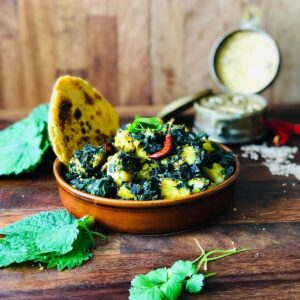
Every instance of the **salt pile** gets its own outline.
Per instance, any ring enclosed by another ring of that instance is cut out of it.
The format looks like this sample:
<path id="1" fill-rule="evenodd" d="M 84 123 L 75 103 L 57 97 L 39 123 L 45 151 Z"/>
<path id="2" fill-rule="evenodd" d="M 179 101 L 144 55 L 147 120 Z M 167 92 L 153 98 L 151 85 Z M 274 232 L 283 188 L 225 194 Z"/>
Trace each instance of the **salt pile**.
<path id="1" fill-rule="evenodd" d="M 288 177 L 289 175 L 293 175 L 300 180 L 300 165 L 297 164 L 291 161 L 295 158 L 295 154 L 299 151 L 297 147 L 281 146 L 283 147 L 269 147 L 265 144 L 261 145 L 250 145 L 242 146 L 241 149 L 243 152 L 241 156 L 247 158 L 254 160 L 258 160 L 260 158 L 264 159 L 263 164 L 267 166 L 272 175 L 277 175 L 284 176 Z"/>

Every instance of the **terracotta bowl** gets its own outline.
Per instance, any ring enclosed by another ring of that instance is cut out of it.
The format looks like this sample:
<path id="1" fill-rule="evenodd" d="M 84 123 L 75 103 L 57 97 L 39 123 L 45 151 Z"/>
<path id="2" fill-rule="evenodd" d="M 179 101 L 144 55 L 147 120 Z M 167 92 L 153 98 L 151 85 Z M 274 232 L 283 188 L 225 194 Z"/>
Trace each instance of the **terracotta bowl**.
<path id="1" fill-rule="evenodd" d="M 133 233 L 142 233 L 146 234 L 153 233 L 163 233 L 183 230 L 195 226 L 220 213 L 227 205 L 233 196 L 234 185 L 239 173 L 239 161 L 235 156 L 235 170 L 231 177 L 221 184 L 211 189 L 188 196 L 175 199 L 170 199 L 141 201 L 112 199 L 95 196 L 78 190 L 65 182 L 61 174 L 64 167 L 62 163 L 57 159 L 54 163 L 54 174 L 58 184 L 60 197 L 63 204 L 74 216 L 79 217 L 86 215 L 92 216 L 104 228 L 114 231 Z M 228 152 L 230 149 L 222 145 L 222 146 Z"/>

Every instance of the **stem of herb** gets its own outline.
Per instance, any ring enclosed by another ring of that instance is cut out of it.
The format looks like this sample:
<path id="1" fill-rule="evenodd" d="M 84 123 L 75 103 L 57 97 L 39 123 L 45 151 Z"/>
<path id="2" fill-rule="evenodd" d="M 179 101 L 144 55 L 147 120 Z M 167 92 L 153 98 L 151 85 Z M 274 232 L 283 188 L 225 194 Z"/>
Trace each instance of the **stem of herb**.
<path id="1" fill-rule="evenodd" d="M 222 255 L 217 256 L 213 257 L 207 259 L 207 261 L 212 261 L 223 258 L 224 257 L 235 254 L 246 251 L 250 250 L 246 248 L 238 250 L 236 250 L 232 251 L 234 250 L 230 250 L 226 253 L 225 253 Z"/>
<path id="2" fill-rule="evenodd" d="M 203 274 L 205 279 L 206 278 L 212 277 L 217 275 L 217 273 L 213 272 L 209 272 L 211 273 Z"/>
<path id="3" fill-rule="evenodd" d="M 104 234 L 94 231 L 90 231 L 93 235 L 97 236 L 105 240 L 109 240 L 108 239 Z"/>
<path id="4" fill-rule="evenodd" d="M 207 263 L 211 261 L 217 260 L 227 256 L 250 250 L 248 248 L 244 248 L 239 250 L 234 249 L 224 250 L 214 250 L 209 252 L 202 256 L 197 266 L 197 271 L 199 271 L 203 263 L 204 265 L 204 270 L 207 270 Z M 208 257 L 212 255 L 212 254 L 216 254 L 217 253 L 221 253 L 223 254 L 216 256 L 212 257 Z"/>

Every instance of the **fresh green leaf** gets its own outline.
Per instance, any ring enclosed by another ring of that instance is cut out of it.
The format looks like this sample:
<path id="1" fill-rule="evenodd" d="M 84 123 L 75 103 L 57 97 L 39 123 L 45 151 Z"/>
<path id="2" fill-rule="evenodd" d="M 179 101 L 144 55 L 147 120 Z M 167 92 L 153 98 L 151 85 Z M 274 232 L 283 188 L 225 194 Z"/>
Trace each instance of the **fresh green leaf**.
<path id="1" fill-rule="evenodd" d="M 35 166 L 40 163 L 43 152 L 40 148 L 43 140 L 43 136 L 38 132 L 36 130 L 36 125 L 32 120 L 27 118 L 23 120 L 0 132 L 0 156 L 1 160 L 0 169 L 0 175 L 19 174 Z"/>
<path id="2" fill-rule="evenodd" d="M 42 104 L 33 110 L 29 116 L 34 120 L 38 127 L 40 132 L 41 132 L 47 127 L 48 119 L 48 115 L 49 105 L 47 104 Z"/>
<path id="3" fill-rule="evenodd" d="M 66 253 L 72 250 L 72 245 L 79 233 L 77 220 L 65 210 L 59 209 L 55 211 L 42 212 L 23 219 L 0 229 L 0 234 L 16 234 L 21 235 L 27 233 L 30 239 L 38 248 L 41 253 L 54 252 L 62 254 Z"/>
<path id="4" fill-rule="evenodd" d="M 34 169 L 41 161 L 43 155 L 48 148 L 50 144 L 48 136 L 47 125 L 48 105 L 45 104 L 38 107 L 26 118 L 8 127 L 0 132 L 0 157 L 1 161 L 0 168 L 0 175 L 19 174 L 23 172 L 28 172 Z"/>
<path id="5" fill-rule="evenodd" d="M 47 268 L 57 268 L 58 270 L 62 270 L 66 268 L 71 269 L 81 266 L 85 261 L 89 260 L 92 256 L 91 247 L 92 249 L 92 243 L 90 237 L 86 231 L 81 231 L 78 236 L 77 240 L 73 243 L 73 249 L 69 252 L 65 254 L 61 255 L 56 255 L 56 253 L 52 253 L 45 255 L 40 256 L 36 261 L 47 263 Z"/>
<path id="6" fill-rule="evenodd" d="M 185 288 L 189 293 L 193 293 L 194 294 L 198 293 L 202 290 L 204 283 L 204 275 L 200 273 L 201 274 L 193 274 L 191 278 L 187 280 L 185 287 Z"/>
<path id="7" fill-rule="evenodd" d="M 18 245 L 18 247 L 11 246 L 9 242 L 4 240 L 5 239 L 0 239 L 0 267 L 5 267 L 13 263 L 20 263 L 25 261 L 31 258 L 31 253 L 30 249 L 27 245 L 23 243 Z"/>
<path id="8" fill-rule="evenodd" d="M 150 281 L 156 284 L 158 284 L 165 283 L 168 279 L 168 273 L 166 268 L 160 268 L 149 272 L 146 276 L 147 276 Z"/>
<path id="9" fill-rule="evenodd" d="M 161 119 L 154 117 L 148 118 L 144 117 L 136 116 L 133 122 L 128 126 L 128 130 L 133 133 L 137 133 L 141 131 L 143 131 L 149 129 L 153 131 L 157 131 L 161 130 L 163 126 L 163 121 L 162 123 Z"/>
<path id="10" fill-rule="evenodd" d="M 163 292 L 167 299 L 171 300 L 175 300 L 179 297 L 182 290 L 182 282 L 180 281 L 176 278 L 170 278 L 169 280 L 164 283 L 160 286 L 161 291 Z"/>
<path id="11" fill-rule="evenodd" d="M 91 231 L 89 227 L 95 222 L 92 217 L 86 216 L 80 219 L 75 218 L 65 210 L 57 209 L 59 210 L 43 212 L 23 219 L 7 226 L 0 228 L 0 234 L 6 235 L 0 239 L 0 267 L 4 267 L 14 263 L 20 263 L 26 261 L 30 261 L 46 263 L 48 268 L 56 268 L 60 270 L 67 268 L 72 269 L 77 266 L 81 265 L 92 257 L 91 250 L 94 244 L 94 236 L 105 236 L 97 232 Z"/>
<path id="12" fill-rule="evenodd" d="M 131 281 L 131 285 L 130 292 L 129 300 L 160 300 L 164 299 L 164 294 L 156 283 L 151 281 L 147 276 L 148 275 L 138 275 Z"/>
<path id="13" fill-rule="evenodd" d="M 197 273 L 197 271 L 195 265 L 190 261 L 185 261 L 179 260 L 172 265 L 171 270 L 173 274 L 173 276 L 177 278 L 180 281 L 184 280 L 185 278 L 190 277 L 195 274 Z"/>
<path id="14" fill-rule="evenodd" d="M 249 250 L 245 248 L 239 250 L 235 249 L 223 250 L 213 250 L 206 253 L 197 241 L 196 242 L 201 251 L 201 255 L 193 261 L 184 261 L 180 260 L 174 263 L 170 269 L 162 268 L 151 271 L 145 275 L 138 275 L 131 281 L 130 295 L 129 299 L 134 300 L 140 300 L 138 299 L 149 300 L 158 299 L 175 300 L 179 298 L 183 285 L 186 291 L 193 294 L 199 293 L 203 287 L 205 278 L 211 277 L 216 275 L 216 273 L 211 272 L 204 274 L 198 273 L 199 269 L 196 268 L 195 263 L 201 266 L 200 262 L 205 264 L 207 266 L 208 262 L 220 259 L 226 256 Z M 216 254 L 220 254 L 217 256 L 211 256 Z"/>

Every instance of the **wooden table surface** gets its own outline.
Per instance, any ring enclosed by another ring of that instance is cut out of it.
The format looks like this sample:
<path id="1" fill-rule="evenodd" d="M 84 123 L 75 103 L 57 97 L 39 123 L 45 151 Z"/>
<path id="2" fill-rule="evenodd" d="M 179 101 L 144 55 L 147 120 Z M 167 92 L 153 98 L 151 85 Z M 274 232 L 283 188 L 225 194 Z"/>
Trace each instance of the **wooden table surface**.
<path id="1" fill-rule="evenodd" d="M 271 176 L 268 170 L 259 162 L 241 158 L 241 170 L 232 204 L 222 216 L 189 231 L 171 234 L 149 236 L 130 234 L 108 233 L 109 243 L 98 242 L 93 259 L 81 267 L 73 270 L 60 271 L 52 270 L 39 270 L 38 266 L 30 265 L 0 269 L 0 299 L 127 299 L 130 281 L 136 274 L 145 273 L 154 268 L 171 265 L 177 259 L 191 259 L 197 256 L 198 251 L 193 238 L 197 238 L 205 249 L 241 247 L 250 247 L 251 251 L 226 258 L 210 265 L 210 270 L 218 273 L 217 277 L 207 280 L 203 292 L 195 296 L 184 294 L 180 299 L 300 299 L 300 188 L 299 181 L 292 177 Z M 6 225 L 23 217 L 45 210 L 55 209 L 61 206 L 57 188 L 49 163 L 44 163 L 42 167 L 30 175 L 0 179 L 0 226 Z M 300 106 L 273 107 L 271 115 L 294 121 L 299 121 Z M 300 139 L 293 138 L 289 144 L 300 146 Z M 1 128 L 7 125 L 8 115 L 0 124 Z M 234 147 L 235 152 L 240 154 L 239 147 Z M 299 152 L 296 161 L 300 162 Z"/>

